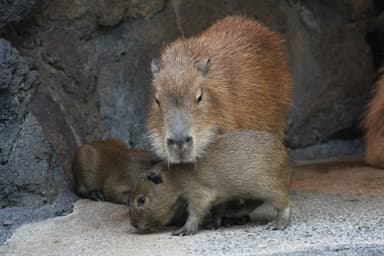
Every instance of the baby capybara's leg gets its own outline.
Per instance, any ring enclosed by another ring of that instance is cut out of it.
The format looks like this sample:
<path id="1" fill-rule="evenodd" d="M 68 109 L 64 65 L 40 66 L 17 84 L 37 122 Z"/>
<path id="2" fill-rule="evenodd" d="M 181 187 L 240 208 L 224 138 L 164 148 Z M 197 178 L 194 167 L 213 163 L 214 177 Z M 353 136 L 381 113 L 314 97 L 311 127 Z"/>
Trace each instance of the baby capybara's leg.
<path id="1" fill-rule="evenodd" d="M 274 196 L 269 199 L 265 201 L 269 202 L 276 210 L 277 211 L 277 215 L 274 221 L 273 221 L 267 225 L 267 229 L 274 230 L 280 230 L 285 229 L 288 225 L 290 220 L 291 210 L 291 204 L 290 200 L 289 195 L 288 193 L 281 192 L 273 195 Z"/>

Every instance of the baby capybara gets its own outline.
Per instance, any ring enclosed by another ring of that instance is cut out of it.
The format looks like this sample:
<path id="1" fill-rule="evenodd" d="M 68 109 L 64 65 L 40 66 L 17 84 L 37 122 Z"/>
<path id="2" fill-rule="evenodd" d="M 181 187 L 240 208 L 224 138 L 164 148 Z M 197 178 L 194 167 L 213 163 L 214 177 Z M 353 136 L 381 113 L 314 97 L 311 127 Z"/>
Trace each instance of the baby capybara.
<path id="1" fill-rule="evenodd" d="M 363 127 L 365 131 L 366 153 L 365 158 L 367 163 L 379 167 L 384 168 L 384 67 L 378 73 L 378 78 L 375 84 L 375 88 L 374 95 L 368 106 L 368 111 L 367 109 L 366 115 L 363 121 Z"/>
<path id="2" fill-rule="evenodd" d="M 282 40 L 278 34 L 269 30 L 254 19 L 238 16 L 230 16 L 218 21 L 201 34 L 190 38 L 177 40 L 164 49 L 159 60 L 152 60 L 153 85 L 152 90 L 152 99 L 149 104 L 148 115 L 148 125 L 149 135 L 153 149 L 159 157 L 171 163 L 194 162 L 203 156 L 208 145 L 214 140 L 217 135 L 238 129 L 251 129 L 269 131 L 282 139 L 286 125 L 286 116 L 291 94 L 292 81 Z"/>
<path id="3" fill-rule="evenodd" d="M 74 178 L 74 190 L 78 195 L 95 200 L 103 200 L 112 202 L 125 204 L 129 203 L 129 196 L 132 189 L 140 174 L 151 167 L 154 159 L 151 152 L 142 150 L 129 150 L 122 141 L 115 139 L 107 139 L 93 142 L 81 145 L 76 152 L 72 165 L 72 169 Z"/>
<path id="4" fill-rule="evenodd" d="M 291 206 L 289 190 L 291 175 L 291 170 L 286 149 L 278 137 L 268 132 L 239 130 L 221 135 L 209 148 L 205 158 L 200 160 L 194 164 L 181 164 L 169 166 L 162 163 L 155 166 L 138 180 L 131 195 L 130 214 L 131 224 L 141 231 L 149 230 L 159 226 L 166 225 L 178 211 L 178 203 L 182 200 L 186 200 L 187 206 L 188 218 L 183 227 L 172 234 L 176 235 L 188 235 L 196 233 L 199 227 L 211 209 L 230 201 L 245 200 L 244 210 L 248 211 L 258 206 L 257 199 L 272 205 L 277 211 L 276 220 L 268 226 L 273 229 L 283 229 L 288 225 L 290 216 Z M 215 218 L 221 218 L 228 209 L 219 207 L 215 213 Z M 247 200 L 255 200 L 256 204 L 247 206 Z M 244 208 L 239 205 L 235 207 Z"/>

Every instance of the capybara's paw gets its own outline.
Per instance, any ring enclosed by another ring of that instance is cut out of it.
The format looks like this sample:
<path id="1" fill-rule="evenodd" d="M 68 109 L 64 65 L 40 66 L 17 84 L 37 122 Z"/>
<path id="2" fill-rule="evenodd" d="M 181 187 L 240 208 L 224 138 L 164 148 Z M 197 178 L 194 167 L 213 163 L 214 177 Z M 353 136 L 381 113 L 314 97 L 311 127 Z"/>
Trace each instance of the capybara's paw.
<path id="1" fill-rule="evenodd" d="M 268 224 L 266 228 L 270 230 L 282 230 L 286 228 L 288 226 L 290 217 L 291 209 L 289 207 L 279 211 L 278 210 L 278 214 L 276 220 Z"/>
<path id="2" fill-rule="evenodd" d="M 238 217 L 234 217 L 228 218 L 224 217 L 222 221 L 222 225 L 225 227 L 230 227 L 236 225 L 244 225 L 252 221 L 249 215 L 244 215 L 246 216 Z"/>
<path id="3" fill-rule="evenodd" d="M 105 201 L 104 199 L 104 195 L 102 191 L 93 191 L 89 193 L 89 198 L 94 200 L 97 201 Z"/>
<path id="4" fill-rule="evenodd" d="M 204 226 L 205 229 L 216 229 L 220 228 L 221 224 L 221 218 L 216 218 L 210 221 L 206 224 Z"/>
<path id="5" fill-rule="evenodd" d="M 183 227 L 177 230 L 172 233 L 173 236 L 185 236 L 192 235 L 196 233 L 197 233 L 198 227 L 198 226 L 194 224 L 190 224 L 186 223 Z"/>
<path id="6" fill-rule="evenodd" d="M 282 221 L 276 220 L 272 222 L 271 222 L 266 225 L 266 229 L 269 230 L 283 230 L 288 226 L 288 222 L 286 222 Z"/>

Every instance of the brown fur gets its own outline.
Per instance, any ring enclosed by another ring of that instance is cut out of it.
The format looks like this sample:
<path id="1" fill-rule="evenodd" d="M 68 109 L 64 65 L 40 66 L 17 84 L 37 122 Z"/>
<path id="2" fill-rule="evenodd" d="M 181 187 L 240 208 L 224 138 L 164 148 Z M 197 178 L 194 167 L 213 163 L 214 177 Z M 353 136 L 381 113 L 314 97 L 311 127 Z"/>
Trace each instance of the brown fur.
<path id="1" fill-rule="evenodd" d="M 173 165 L 168 169 L 166 165 L 160 164 L 151 169 L 145 176 L 137 182 L 131 198 L 130 212 L 131 224 L 141 230 L 149 229 L 159 225 L 164 225 L 168 223 L 177 210 L 177 205 L 182 198 L 188 202 L 188 219 L 183 228 L 175 232 L 175 234 L 189 235 L 196 232 L 203 219 L 212 207 L 229 201 L 242 199 L 249 200 L 261 200 L 271 204 L 278 212 L 276 222 L 270 227 L 280 229 L 285 228 L 288 224 L 290 212 L 289 184 L 290 184 L 291 171 L 286 150 L 279 138 L 267 132 L 242 130 L 221 135 L 210 147 L 205 158 L 197 162 L 195 166 L 191 164 Z M 144 198 L 145 202 L 141 207 L 138 202 Z"/>
<path id="2" fill-rule="evenodd" d="M 368 109 L 365 117 L 363 121 L 363 127 L 365 130 L 366 154 L 365 156 L 366 162 L 372 165 L 384 168 L 384 67 L 378 73 L 378 78 L 375 84 L 375 88 L 374 95 L 368 106 Z"/>
<path id="3" fill-rule="evenodd" d="M 200 35 L 186 39 L 179 39 L 168 46 L 163 52 L 159 61 L 159 72 L 154 74 L 152 95 L 153 99 L 150 103 L 148 114 L 148 126 L 153 148 L 160 157 L 172 163 L 185 162 L 193 162 L 204 155 L 205 148 L 214 140 L 216 135 L 239 129 L 251 129 L 268 131 L 282 138 L 286 124 L 286 116 L 291 94 L 292 81 L 287 63 L 287 59 L 282 40 L 278 34 L 269 30 L 253 19 L 239 16 L 230 16 L 218 21 Z M 169 126 L 180 113 L 186 132 L 193 138 L 193 145 L 190 153 L 181 159 L 177 159 L 167 147 L 166 138 L 173 132 Z M 203 74 L 197 67 L 206 59 L 210 59 L 210 63 L 207 73 Z M 202 101 L 197 104 L 197 97 L 202 92 Z M 159 101 L 160 107 L 156 104 L 155 96 Z"/>
<path id="4" fill-rule="evenodd" d="M 128 203 L 130 192 L 138 178 L 138 176 L 151 167 L 152 154 L 148 151 L 136 150 L 129 150 L 124 143 L 116 139 L 110 139 L 102 141 L 96 141 L 88 144 L 84 144 L 79 147 L 77 151 L 72 165 L 72 169 L 74 177 L 74 189 L 76 193 L 82 196 L 96 200 L 104 200 L 117 203 Z"/>

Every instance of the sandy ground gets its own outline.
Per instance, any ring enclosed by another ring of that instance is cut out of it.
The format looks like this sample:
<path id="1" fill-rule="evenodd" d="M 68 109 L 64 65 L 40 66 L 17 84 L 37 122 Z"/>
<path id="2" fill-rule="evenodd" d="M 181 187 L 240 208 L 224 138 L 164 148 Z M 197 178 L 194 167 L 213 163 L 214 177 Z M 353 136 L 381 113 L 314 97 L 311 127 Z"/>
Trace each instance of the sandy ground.
<path id="1" fill-rule="evenodd" d="M 294 172 L 294 180 L 292 186 L 293 213 L 290 226 L 285 231 L 268 231 L 258 222 L 236 227 L 202 231 L 191 237 L 171 237 L 169 229 L 155 234 L 137 234 L 129 224 L 128 211 L 125 206 L 84 200 L 77 201 L 73 214 L 21 226 L 0 250 L 0 255 L 14 256 L 23 255 L 31 256 L 36 255 L 83 255 L 130 255 L 135 256 L 152 255 L 384 255 L 384 171 L 356 164 L 321 165 L 297 167 Z M 256 220 L 270 216 L 274 214 L 269 207 L 262 207 L 251 216 Z"/>

